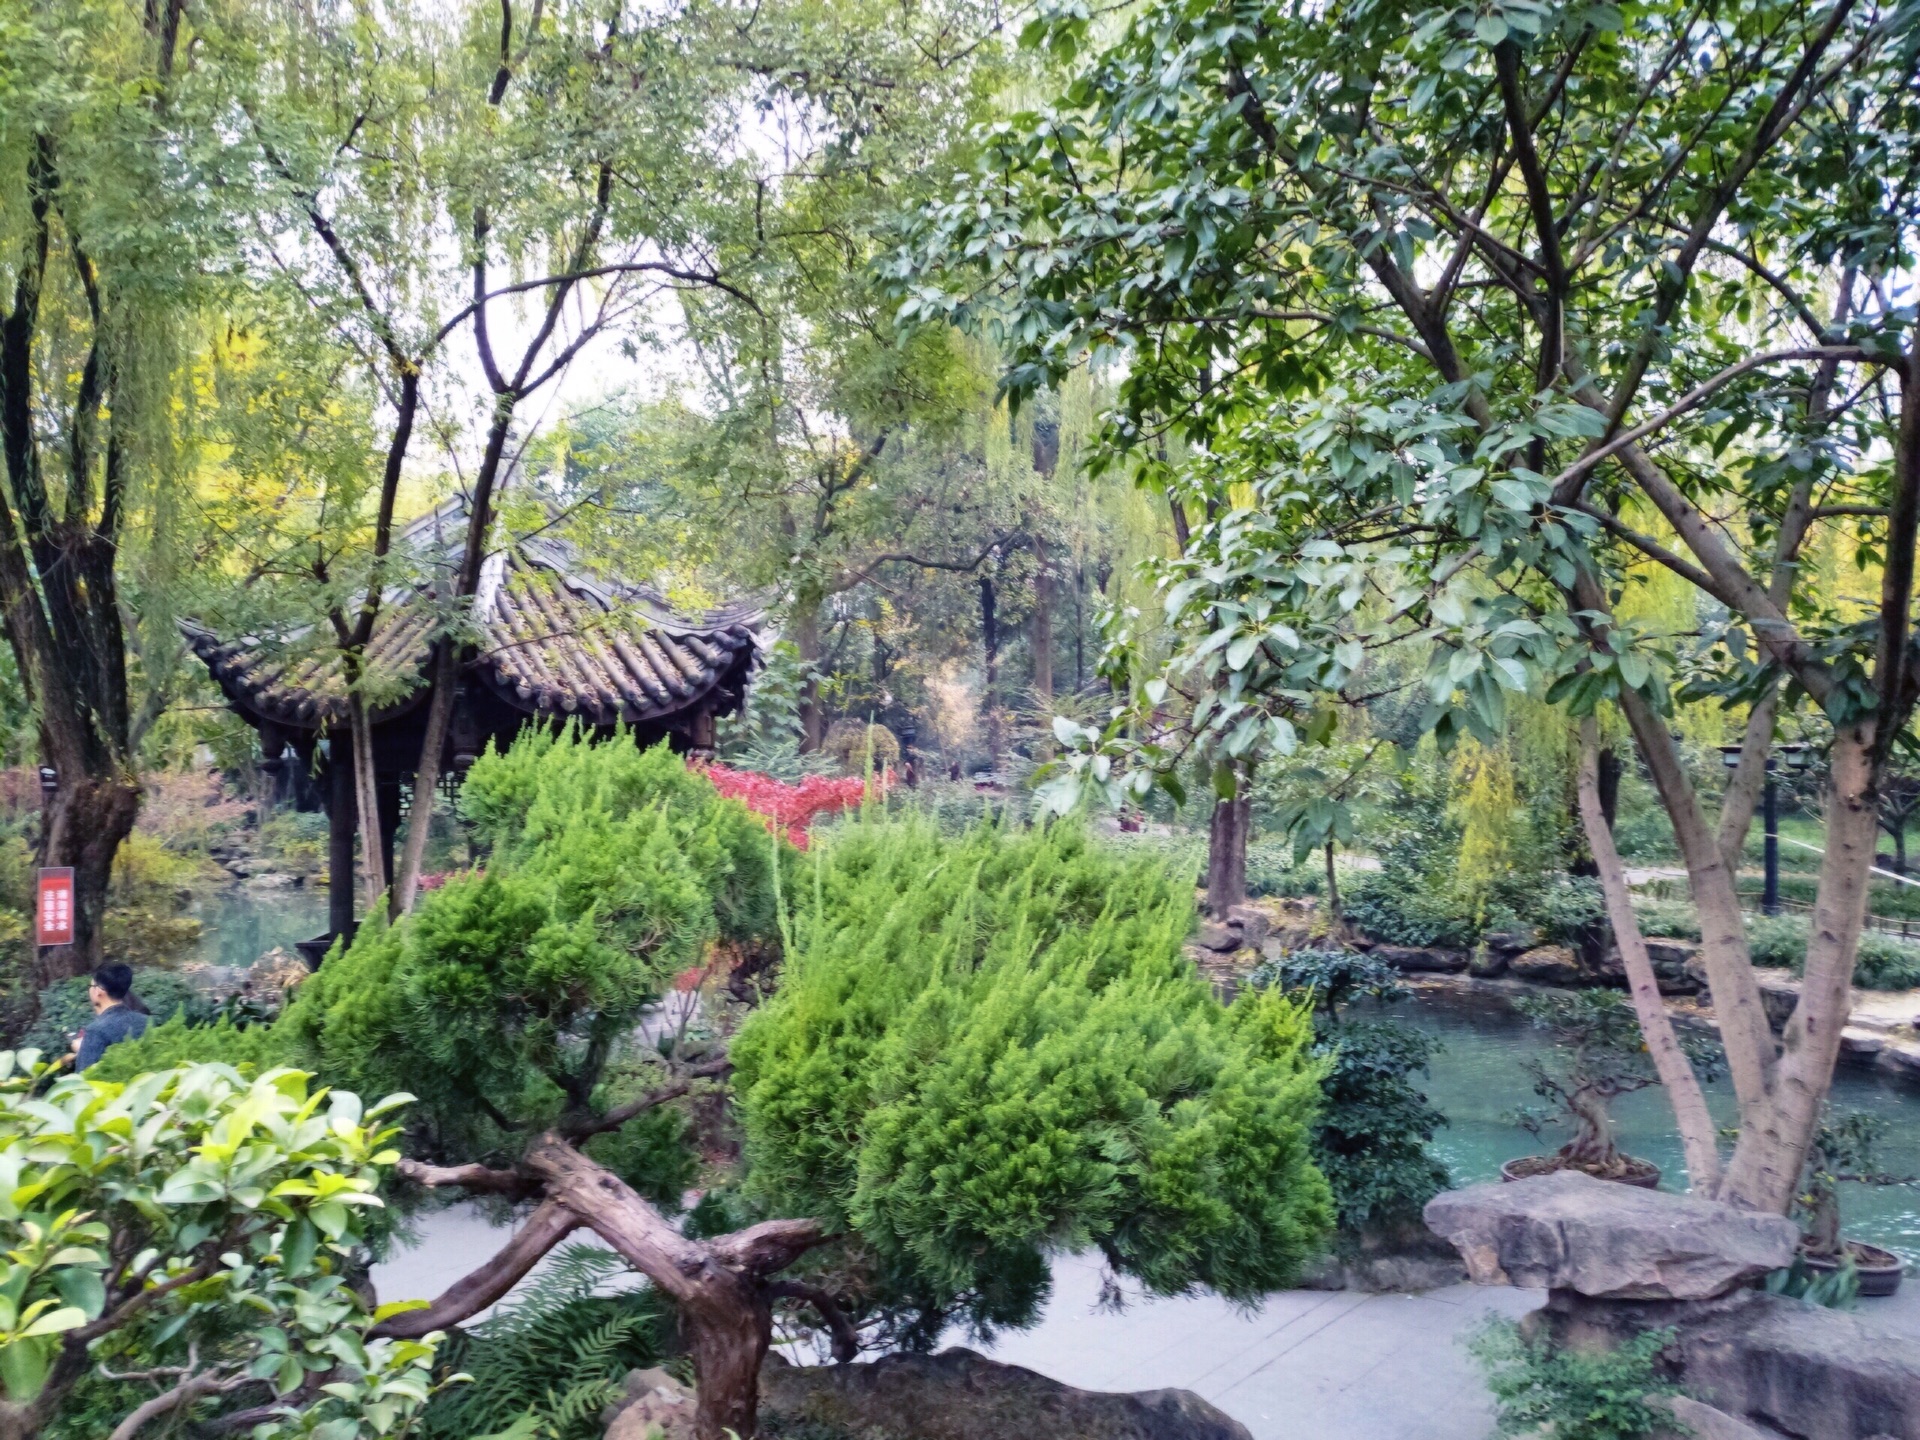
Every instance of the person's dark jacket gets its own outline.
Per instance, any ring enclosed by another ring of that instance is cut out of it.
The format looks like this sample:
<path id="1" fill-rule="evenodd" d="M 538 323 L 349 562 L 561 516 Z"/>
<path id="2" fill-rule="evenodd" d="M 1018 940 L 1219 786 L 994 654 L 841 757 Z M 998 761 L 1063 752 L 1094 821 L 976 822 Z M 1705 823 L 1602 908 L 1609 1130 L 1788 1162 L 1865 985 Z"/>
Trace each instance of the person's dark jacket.
<path id="1" fill-rule="evenodd" d="M 114 1005 L 101 1012 L 84 1028 L 81 1046 L 75 1064 L 76 1071 L 84 1071 L 100 1059 L 107 1048 L 121 1041 L 139 1037 L 147 1027 L 149 1018 L 123 1002 Z"/>

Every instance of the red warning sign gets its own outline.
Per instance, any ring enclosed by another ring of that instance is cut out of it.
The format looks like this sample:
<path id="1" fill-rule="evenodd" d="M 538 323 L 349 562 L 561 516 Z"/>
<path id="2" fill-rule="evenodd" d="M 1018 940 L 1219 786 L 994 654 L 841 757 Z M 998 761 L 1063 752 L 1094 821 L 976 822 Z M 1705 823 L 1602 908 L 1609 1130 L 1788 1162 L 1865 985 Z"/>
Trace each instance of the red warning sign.
<path id="1" fill-rule="evenodd" d="M 74 873 L 71 867 L 46 867 L 38 870 L 37 943 L 41 946 L 74 944 Z"/>

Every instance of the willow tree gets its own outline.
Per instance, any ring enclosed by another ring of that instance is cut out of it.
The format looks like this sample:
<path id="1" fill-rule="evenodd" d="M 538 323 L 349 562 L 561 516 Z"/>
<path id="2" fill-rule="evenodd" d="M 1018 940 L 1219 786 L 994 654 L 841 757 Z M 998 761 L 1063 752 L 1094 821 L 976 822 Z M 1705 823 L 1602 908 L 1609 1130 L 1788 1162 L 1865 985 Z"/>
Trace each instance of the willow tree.
<path id="1" fill-rule="evenodd" d="M 61 0 L 53 4 L 9 7 L 0 20 L 0 442 L 7 486 L 0 502 L 0 613 L 38 723 L 43 758 L 59 775 L 42 836 L 42 861 L 76 871 L 75 944 L 42 952 L 34 978 L 39 985 L 97 964 L 106 887 L 114 856 L 134 823 L 141 800 L 135 750 L 158 710 L 136 660 L 143 635 L 177 652 L 162 595 L 139 586 L 165 548 L 174 500 L 186 466 L 193 399 L 187 377 L 210 272 L 232 261 L 229 196 L 239 173 L 222 114 L 225 93 L 244 66 L 221 47 L 221 17 L 173 0 L 141 6 Z M 181 63 L 186 50 L 210 41 L 198 65 Z M 151 649 L 157 670 L 167 650 Z"/>
<path id="2" fill-rule="evenodd" d="M 996 324 L 1014 351 L 1006 383 L 1018 394 L 1055 379 L 1092 346 L 1119 347 L 1129 367 L 1106 437 L 1116 459 L 1177 433 L 1204 447 L 1173 479 L 1217 504 L 1187 563 L 1166 575 L 1168 617 L 1189 639 L 1179 665 L 1214 697 L 1207 718 L 1229 748 L 1315 706 L 1360 698 L 1366 649 L 1402 637 L 1431 647 L 1429 724 L 1442 735 L 1498 732 L 1509 693 L 1538 687 L 1577 717 L 1620 706 L 1677 834 L 1702 918 L 1704 959 L 1741 1112 L 1740 1137 L 1724 1163 L 1689 1068 L 1669 1065 L 1695 1185 L 1759 1209 L 1787 1207 L 1836 1061 L 1872 860 L 1876 787 L 1917 692 L 1910 619 L 1920 482 L 1920 360 L 1900 287 L 1916 253 L 1916 43 L 1911 6 L 1745 0 L 1709 11 L 1678 4 L 1415 8 L 1358 0 L 1313 7 L 1258 2 L 1210 12 L 1153 4 L 1084 58 L 1055 106 L 1010 121 L 894 269 L 908 315 Z M 1826 847 L 1800 1003 L 1777 1041 L 1763 1013 L 1732 876 L 1781 707 L 1805 697 L 1833 728 Z M 1682 647 L 1694 686 L 1748 712 L 1741 760 L 1715 825 L 1663 722 Z M 1621 588 L 1648 566 L 1690 585 L 1709 644 L 1631 623 L 1615 612 Z M 1810 537 L 1836 528 L 1850 541 L 1846 585 L 1816 585 L 1802 561 Z M 1091 42 L 1091 21 L 1064 10 L 1035 24 L 1031 37 L 1070 60 Z M 1636 986 L 1650 1043 L 1673 1060 L 1666 1015 Z M 1615 922 L 1631 932 L 1622 875 L 1604 866 Z M 1087 773 L 1116 737 L 1087 733 L 1076 765 Z"/>

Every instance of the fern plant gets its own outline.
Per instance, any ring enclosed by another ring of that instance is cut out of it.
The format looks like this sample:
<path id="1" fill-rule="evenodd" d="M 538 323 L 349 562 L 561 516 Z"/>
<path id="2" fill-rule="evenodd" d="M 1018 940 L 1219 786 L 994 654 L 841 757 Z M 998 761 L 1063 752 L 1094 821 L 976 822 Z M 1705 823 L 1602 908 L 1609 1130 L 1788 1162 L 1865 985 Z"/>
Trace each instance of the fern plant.
<path id="1" fill-rule="evenodd" d="M 443 1393 L 426 1411 L 420 1436 L 427 1440 L 600 1440 L 604 1408 L 621 1394 L 624 1378 L 632 1370 L 661 1363 L 674 1325 L 669 1308 L 652 1289 L 642 1288 L 599 1294 L 610 1280 L 632 1278 L 632 1272 L 616 1254 L 592 1245 L 572 1245 L 559 1252 L 527 1282 L 515 1300 L 442 1350 L 449 1373 L 464 1372 L 472 1379 Z"/>

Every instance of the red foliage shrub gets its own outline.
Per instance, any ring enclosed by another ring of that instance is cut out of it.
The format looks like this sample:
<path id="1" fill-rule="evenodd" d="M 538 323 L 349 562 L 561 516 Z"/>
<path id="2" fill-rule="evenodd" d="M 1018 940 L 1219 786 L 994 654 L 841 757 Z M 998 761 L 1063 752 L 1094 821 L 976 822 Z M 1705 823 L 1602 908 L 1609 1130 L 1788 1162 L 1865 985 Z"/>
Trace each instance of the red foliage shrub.
<path id="1" fill-rule="evenodd" d="M 812 776 L 795 786 L 758 772 L 735 770 L 715 762 L 705 767 L 705 772 L 722 795 L 738 799 L 797 848 L 805 850 L 809 842 L 807 828 L 812 819 L 824 813 L 837 813 L 860 805 L 866 797 L 866 782 L 859 777 L 839 778 Z M 875 783 L 884 790 L 884 778 Z"/>

